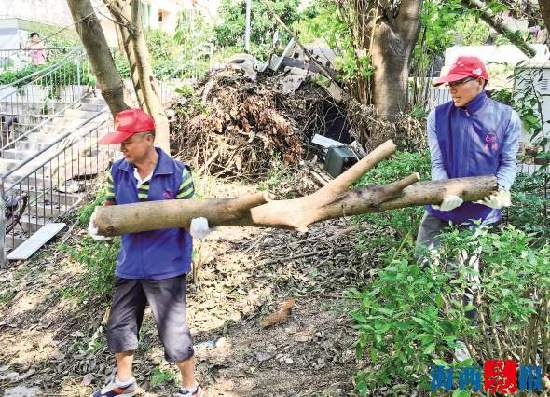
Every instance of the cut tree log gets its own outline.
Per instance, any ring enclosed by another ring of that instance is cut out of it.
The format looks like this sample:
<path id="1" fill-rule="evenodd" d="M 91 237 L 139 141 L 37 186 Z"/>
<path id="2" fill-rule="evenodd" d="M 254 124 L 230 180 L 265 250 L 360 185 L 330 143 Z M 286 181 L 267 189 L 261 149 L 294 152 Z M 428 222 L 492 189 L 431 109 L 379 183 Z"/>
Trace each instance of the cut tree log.
<path id="1" fill-rule="evenodd" d="M 310 225 L 324 220 L 370 212 L 378 212 L 413 206 L 441 203 L 445 195 L 451 194 L 460 195 L 466 202 L 481 199 L 497 189 L 496 177 L 492 175 L 452 179 L 444 181 L 419 183 L 419 174 L 415 173 L 388 185 L 371 185 L 361 188 L 349 188 L 353 183 L 380 161 L 389 157 L 395 150 L 395 145 L 389 141 L 378 147 L 348 170 L 314 193 L 305 197 L 283 200 L 273 200 L 265 193 L 256 193 L 237 198 L 222 199 L 153 201 L 112 206 L 97 207 L 95 221 L 99 234 L 105 236 L 113 236 L 150 230 L 177 227 L 187 228 L 193 218 L 206 217 L 211 226 L 266 226 L 304 230 Z"/>

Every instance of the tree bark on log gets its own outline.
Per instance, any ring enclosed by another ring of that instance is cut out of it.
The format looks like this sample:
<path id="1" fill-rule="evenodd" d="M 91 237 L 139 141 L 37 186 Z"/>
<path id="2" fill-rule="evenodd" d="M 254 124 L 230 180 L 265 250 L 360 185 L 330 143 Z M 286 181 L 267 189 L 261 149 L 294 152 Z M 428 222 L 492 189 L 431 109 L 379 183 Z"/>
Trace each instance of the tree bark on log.
<path id="1" fill-rule="evenodd" d="M 443 181 L 418 183 L 419 175 L 415 173 L 388 185 L 371 185 L 357 189 L 349 189 L 353 182 L 382 160 L 389 157 L 395 150 L 395 145 L 389 140 L 377 148 L 347 171 L 313 194 L 300 198 L 284 200 L 272 200 L 264 193 L 257 193 L 237 198 L 226 199 L 186 200 L 175 200 L 155 201 L 112 206 L 96 207 L 95 222 L 100 235 L 113 236 L 149 230 L 176 227 L 188 227 L 192 218 L 206 217 L 211 226 L 266 226 L 304 230 L 310 225 L 324 220 L 370 212 L 376 212 L 427 204 L 440 204 L 446 194 L 459 194 L 466 202 L 480 199 L 497 189 L 496 176 L 460 178 Z"/>

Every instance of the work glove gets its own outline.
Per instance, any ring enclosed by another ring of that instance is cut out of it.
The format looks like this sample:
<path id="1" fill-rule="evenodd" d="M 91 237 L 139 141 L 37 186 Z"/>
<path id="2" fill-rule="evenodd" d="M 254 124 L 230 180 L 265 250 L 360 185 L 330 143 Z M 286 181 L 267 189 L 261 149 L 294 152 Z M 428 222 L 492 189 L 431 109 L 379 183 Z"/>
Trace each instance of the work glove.
<path id="1" fill-rule="evenodd" d="M 463 200 L 459 197 L 455 195 L 448 195 L 446 196 L 445 196 L 442 202 L 439 206 L 437 205 L 432 205 L 433 208 L 440 211 L 446 212 L 451 211 L 461 206 L 463 202 Z"/>
<path id="2" fill-rule="evenodd" d="M 509 207 L 512 205 L 510 192 L 505 190 L 499 190 L 498 192 L 494 192 L 488 196 L 480 200 L 475 201 L 475 203 L 481 204 L 494 209 L 501 209 L 504 207 Z"/>
<path id="3" fill-rule="evenodd" d="M 97 226 L 95 224 L 95 220 L 96 214 L 95 209 L 94 211 L 90 217 L 88 228 L 88 233 L 92 239 L 98 241 L 103 241 L 110 240 L 113 238 L 99 235 Z"/>
<path id="4" fill-rule="evenodd" d="M 201 239 L 208 235 L 212 230 L 209 226 L 207 218 L 203 217 L 195 218 L 191 220 L 189 232 L 193 238 L 197 239 Z"/>

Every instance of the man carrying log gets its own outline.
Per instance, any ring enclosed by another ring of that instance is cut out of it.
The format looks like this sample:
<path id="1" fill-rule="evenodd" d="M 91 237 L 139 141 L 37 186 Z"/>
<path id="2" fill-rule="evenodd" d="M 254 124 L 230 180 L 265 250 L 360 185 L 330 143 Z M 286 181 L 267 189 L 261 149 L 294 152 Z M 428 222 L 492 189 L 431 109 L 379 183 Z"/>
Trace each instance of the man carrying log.
<path id="1" fill-rule="evenodd" d="M 521 129 L 521 122 L 517 114 L 511 107 L 490 99 L 485 90 L 488 80 L 488 75 L 485 64 L 477 57 L 460 56 L 445 75 L 441 76 L 436 82 L 436 86 L 447 83 L 453 100 L 435 108 L 428 117 L 427 128 L 432 167 L 432 181 L 439 181 L 456 178 L 486 175 L 496 175 L 499 190 L 482 199 L 472 202 L 465 201 L 459 193 L 448 191 L 440 205 L 427 205 L 420 226 L 417 241 L 417 254 L 420 258 L 426 249 L 435 249 L 440 245 L 439 236 L 449 224 L 469 227 L 476 224 L 491 225 L 501 221 L 503 208 L 511 205 L 510 190 L 516 175 L 516 157 Z M 464 305 L 473 305 L 474 281 L 464 294 Z M 466 313 L 468 317 L 475 318 L 477 314 L 474 309 Z M 477 262 L 474 270 L 479 271 Z"/>
<path id="2" fill-rule="evenodd" d="M 186 322 L 186 274 L 190 269 L 192 253 L 192 236 L 201 238 L 208 230 L 206 219 L 202 218 L 191 220 L 190 234 L 183 228 L 171 228 L 123 234 L 116 267 L 116 285 L 106 331 L 109 349 L 116 356 L 116 368 L 106 381 L 103 388 L 93 393 L 91 397 L 134 396 L 139 389 L 132 374 L 132 365 L 134 353 L 138 346 L 138 337 L 144 314 L 145 305 L 149 304 L 156 321 L 159 335 L 164 347 L 166 360 L 177 364 L 182 376 L 182 388 L 173 396 L 182 397 L 197 397 L 201 395 L 201 389 L 194 378 L 195 366 L 193 356 L 192 338 Z M 117 114 L 115 120 L 116 132 L 105 136 L 99 142 L 105 144 L 119 144 L 124 158 L 114 163 L 108 178 L 108 192 L 104 205 L 108 206 L 159 200 L 188 199 L 194 195 L 194 187 L 190 171 L 184 164 L 173 159 L 159 148 L 154 146 L 155 134 L 155 123 L 153 118 L 140 109 L 128 109 Z M 103 239 L 98 235 L 94 214 L 90 220 L 89 232 L 94 239 Z"/>

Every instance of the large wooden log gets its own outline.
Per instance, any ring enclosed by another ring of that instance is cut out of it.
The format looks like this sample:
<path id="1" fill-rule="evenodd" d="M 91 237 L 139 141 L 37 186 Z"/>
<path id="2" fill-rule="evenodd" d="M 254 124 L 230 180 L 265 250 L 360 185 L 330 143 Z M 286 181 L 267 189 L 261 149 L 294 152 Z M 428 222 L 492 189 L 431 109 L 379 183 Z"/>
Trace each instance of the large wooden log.
<path id="1" fill-rule="evenodd" d="M 96 209 L 96 224 L 100 235 L 112 236 L 143 231 L 174 227 L 188 227 L 191 219 L 202 216 L 207 218 L 211 226 L 268 226 L 303 230 L 314 223 L 333 218 L 364 213 L 384 211 L 427 204 L 440 204 L 446 194 L 458 194 L 466 201 L 481 199 L 497 188 L 496 177 L 492 176 L 461 178 L 437 182 L 426 182 L 418 183 L 419 175 L 414 173 L 399 181 L 386 185 L 371 185 L 357 189 L 349 189 L 351 184 L 380 161 L 390 156 L 395 151 L 395 146 L 390 140 L 376 149 L 333 181 L 311 195 L 299 198 L 284 200 L 271 200 L 263 192 L 232 199 L 177 200 L 154 201 L 122 205 L 100 207 Z"/>

